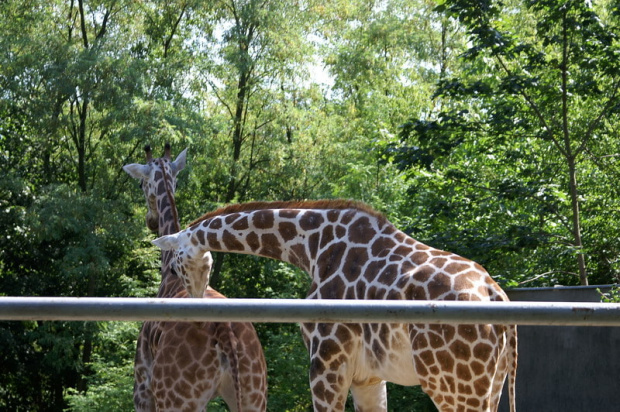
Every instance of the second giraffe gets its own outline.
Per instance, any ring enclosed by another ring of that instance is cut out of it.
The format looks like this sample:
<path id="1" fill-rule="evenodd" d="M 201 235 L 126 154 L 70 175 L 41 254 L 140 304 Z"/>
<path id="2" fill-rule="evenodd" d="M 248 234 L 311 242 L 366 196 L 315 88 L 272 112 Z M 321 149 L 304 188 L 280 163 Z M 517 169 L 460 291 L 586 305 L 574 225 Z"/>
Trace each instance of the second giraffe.
<path id="1" fill-rule="evenodd" d="M 266 366 L 262 348 L 254 327 L 249 323 L 211 322 L 194 323 L 188 322 L 160 322 L 150 321 L 144 323 L 140 331 L 135 360 L 134 406 L 137 411 L 204 411 L 208 402 L 219 395 L 224 399 L 231 411 L 266 411 L 267 396 Z M 179 225 L 175 200 L 176 177 L 186 164 L 186 153 L 185 149 L 173 162 L 171 158 L 170 146 L 166 145 L 164 157 L 152 159 L 150 147 L 146 147 L 147 164 L 128 164 L 123 169 L 133 177 L 139 179 L 147 202 L 148 210 L 146 217 L 147 226 L 162 235 L 178 232 Z M 162 255 L 162 279 L 157 296 L 180 298 L 189 297 L 185 289 L 193 288 L 195 297 L 226 298 L 211 287 L 206 288 L 212 260 L 209 253 L 203 253 L 189 270 L 195 280 L 202 279 L 202 283 L 183 284 L 184 278 L 179 277 L 171 265 L 171 253 L 165 251 Z"/>

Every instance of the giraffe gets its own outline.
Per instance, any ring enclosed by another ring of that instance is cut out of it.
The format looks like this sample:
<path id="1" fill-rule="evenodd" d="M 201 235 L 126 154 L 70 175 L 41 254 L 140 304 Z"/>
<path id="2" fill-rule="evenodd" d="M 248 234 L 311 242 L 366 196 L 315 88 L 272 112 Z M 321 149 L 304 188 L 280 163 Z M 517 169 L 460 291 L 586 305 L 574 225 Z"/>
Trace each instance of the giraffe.
<path id="1" fill-rule="evenodd" d="M 207 403 L 218 395 L 222 397 L 231 411 L 265 411 L 267 398 L 266 365 L 262 348 L 255 330 L 251 323 L 206 322 L 201 323 L 148 321 L 143 324 L 139 334 L 134 366 L 134 406 L 137 411 L 204 411 Z M 164 157 L 153 159 L 150 148 L 146 146 L 147 164 L 127 164 L 122 168 L 133 177 L 141 180 L 148 207 L 146 218 L 147 227 L 161 236 L 177 232 L 179 224 L 174 196 L 177 174 L 186 164 L 186 148 L 172 161 L 170 153 L 170 146 L 166 144 Z M 190 296 L 214 299 L 226 298 L 222 294 L 207 286 L 212 260 L 210 252 L 203 253 L 187 271 L 195 279 L 200 279 L 201 285 L 195 282 L 186 286 L 170 264 L 172 256 L 171 252 L 162 252 L 162 278 L 157 297 L 188 298 L 187 290 L 197 291 Z"/>
<path id="2" fill-rule="evenodd" d="M 508 301 L 507 296 L 480 265 L 455 254 L 435 249 L 413 239 L 398 229 L 383 216 L 363 203 L 344 200 L 298 202 L 258 202 L 228 206 L 206 214 L 178 233 L 152 241 L 163 250 L 174 250 L 173 264 L 182 276 L 192 276 L 184 269 L 188 262 L 206 251 L 235 252 L 277 259 L 293 264 L 308 273 L 312 280 L 307 299 L 396 299 L 421 300 Z M 408 386 L 421 385 L 440 411 L 497 411 L 504 381 L 509 374 L 510 411 L 515 412 L 515 389 L 517 358 L 517 334 L 515 325 L 361 324 L 304 323 L 300 326 L 310 357 L 309 379 L 315 411 L 343 411 L 349 389 L 357 411 L 387 411 L 386 381 Z"/>

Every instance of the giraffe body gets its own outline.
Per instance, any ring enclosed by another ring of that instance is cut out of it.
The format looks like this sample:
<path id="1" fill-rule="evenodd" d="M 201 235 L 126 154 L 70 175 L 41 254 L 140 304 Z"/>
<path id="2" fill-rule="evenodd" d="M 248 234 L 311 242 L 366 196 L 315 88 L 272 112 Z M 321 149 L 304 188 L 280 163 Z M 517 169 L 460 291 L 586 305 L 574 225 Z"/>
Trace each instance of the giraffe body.
<path id="1" fill-rule="evenodd" d="M 174 250 L 173 263 L 182 277 L 192 275 L 183 269 L 193 258 L 209 250 L 259 255 L 292 263 L 307 272 L 313 280 L 307 299 L 371 299 L 498 301 L 507 301 L 507 296 L 480 265 L 452 253 L 437 250 L 414 240 L 396 228 L 384 217 L 363 204 L 345 201 L 254 203 L 227 207 L 207 214 L 179 233 L 153 241 L 164 250 Z M 515 411 L 514 396 L 517 355 L 516 326 L 486 325 L 388 324 L 351 324 L 303 323 L 302 333 L 310 355 L 310 381 L 315 411 L 343 411 L 349 389 L 357 411 L 387 411 L 385 380 L 405 385 L 420 385 L 441 411 L 497 411 L 503 384 L 509 374 L 510 410 Z"/>
<path id="2" fill-rule="evenodd" d="M 137 411 L 204 411 L 209 401 L 218 396 L 222 397 L 231 411 L 265 411 L 267 394 L 266 367 L 263 351 L 253 326 L 249 323 L 209 322 L 162 322 L 148 321 L 143 324 L 138 339 L 134 369 L 134 406 Z M 174 196 L 177 174 L 185 165 L 185 150 L 173 162 L 167 145 L 165 157 L 152 159 L 148 148 L 146 165 L 134 164 L 124 166 L 124 170 L 134 177 L 139 179 L 147 201 L 148 209 L 146 220 L 147 226 L 161 235 L 178 232 L 179 226 Z M 214 299 L 225 298 L 222 294 L 207 286 L 212 261 L 210 253 L 203 253 L 185 269 L 191 275 L 193 284 L 184 284 L 184 278 L 179 277 L 170 264 L 172 253 L 162 252 L 162 279 L 157 296 L 178 298 L 199 297 Z M 193 290 L 194 294 L 190 296 L 186 290 Z"/>

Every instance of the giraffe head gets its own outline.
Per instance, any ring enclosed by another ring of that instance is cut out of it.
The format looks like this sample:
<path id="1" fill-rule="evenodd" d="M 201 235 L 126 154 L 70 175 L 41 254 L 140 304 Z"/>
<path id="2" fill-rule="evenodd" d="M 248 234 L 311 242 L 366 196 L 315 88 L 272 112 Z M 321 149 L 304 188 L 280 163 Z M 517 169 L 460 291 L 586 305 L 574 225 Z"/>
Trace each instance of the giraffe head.
<path id="1" fill-rule="evenodd" d="M 173 199 L 176 183 L 176 177 L 179 171 L 185 167 L 186 163 L 186 155 L 187 149 L 183 150 L 174 161 L 172 161 L 170 151 L 170 145 L 166 144 L 164 157 L 153 159 L 149 145 L 145 147 L 147 163 L 144 165 L 135 163 L 123 166 L 123 169 L 131 176 L 141 181 L 141 187 L 144 193 L 148 209 L 146 216 L 146 223 L 148 228 L 156 233 L 159 229 L 159 214 L 158 203 L 161 197 L 168 196 Z"/>
<path id="2" fill-rule="evenodd" d="M 213 260 L 209 251 L 202 251 L 191 242 L 188 234 L 182 235 L 177 233 L 160 237 L 152 242 L 163 250 L 173 250 L 172 265 L 173 269 L 182 280 L 185 287 L 190 297 L 197 298 L 201 298 L 205 289 L 209 282 L 211 268 Z"/>

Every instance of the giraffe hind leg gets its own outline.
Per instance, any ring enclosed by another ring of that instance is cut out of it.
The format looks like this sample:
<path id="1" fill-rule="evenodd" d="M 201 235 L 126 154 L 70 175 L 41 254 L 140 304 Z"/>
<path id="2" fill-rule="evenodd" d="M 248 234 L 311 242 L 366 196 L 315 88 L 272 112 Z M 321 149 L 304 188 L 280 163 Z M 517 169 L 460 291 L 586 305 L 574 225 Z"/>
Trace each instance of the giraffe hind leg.
<path id="1" fill-rule="evenodd" d="M 150 325 L 146 323 L 142 326 L 137 343 L 137 348 L 134 363 L 134 382 L 133 397 L 135 410 L 141 412 L 156 412 L 154 396 L 151 386 L 151 371 L 153 360 L 150 349 L 146 343 L 146 334 Z"/>
<path id="2" fill-rule="evenodd" d="M 236 392 L 232 376 L 226 372 L 222 378 L 218 392 L 225 402 L 231 412 L 238 412 L 237 401 L 237 392 Z"/>
<path id="3" fill-rule="evenodd" d="M 450 325 L 411 325 L 410 334 L 412 345 L 414 369 L 419 378 L 422 389 L 427 393 L 440 412 L 491 412 L 494 375 L 497 365 L 497 344 L 494 333 L 486 325 L 479 327 L 459 326 L 461 335 L 467 330 L 477 339 L 470 338 L 469 343 L 461 337 L 457 337 L 456 328 Z M 487 349 L 480 358 L 471 358 L 475 353 L 481 356 L 481 349 Z M 483 346 L 476 347 L 481 341 Z"/>

